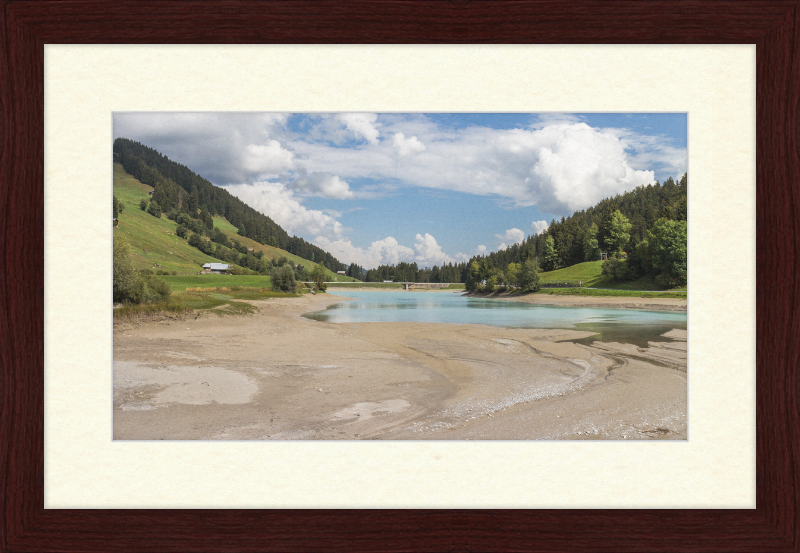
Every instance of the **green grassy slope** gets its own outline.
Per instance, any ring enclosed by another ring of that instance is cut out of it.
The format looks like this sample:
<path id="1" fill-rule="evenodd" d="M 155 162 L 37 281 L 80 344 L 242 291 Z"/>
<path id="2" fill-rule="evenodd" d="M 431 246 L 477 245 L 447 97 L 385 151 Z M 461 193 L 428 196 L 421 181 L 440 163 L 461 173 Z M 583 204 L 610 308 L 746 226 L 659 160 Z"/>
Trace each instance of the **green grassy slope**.
<path id="1" fill-rule="evenodd" d="M 603 276 L 601 271 L 602 265 L 602 261 L 582 263 L 565 268 L 547 272 L 540 272 L 540 279 L 543 281 L 582 281 L 584 286 L 593 287 L 600 283 L 604 285 L 608 283 L 609 279 Z"/>
<path id="2" fill-rule="evenodd" d="M 283 256 L 287 257 L 294 265 L 303 265 L 309 273 L 317 264 L 281 249 L 259 243 L 246 237 L 238 235 L 238 230 L 224 218 L 220 217 L 214 217 L 214 226 L 220 229 L 228 238 L 237 240 L 242 244 L 249 248 L 254 248 L 255 251 L 262 251 L 267 259 L 277 259 Z M 332 281 L 347 282 L 356 281 L 356 279 L 337 274 L 327 269 L 327 280 Z"/>
<path id="3" fill-rule="evenodd" d="M 119 218 L 119 228 L 114 230 L 117 235 L 123 237 L 130 243 L 133 262 L 137 269 L 161 269 L 186 274 L 193 274 L 201 270 L 202 264 L 219 261 L 197 250 L 175 234 L 176 223 L 163 216 L 158 219 L 139 209 L 140 199 L 147 199 L 151 187 L 140 182 L 124 171 L 120 164 L 114 164 L 113 181 L 114 195 L 122 201 L 125 207 Z"/>
<path id="4" fill-rule="evenodd" d="M 119 229 L 115 229 L 115 233 L 125 238 L 132 246 L 132 258 L 137 269 L 161 269 L 186 275 L 197 274 L 203 264 L 211 262 L 223 262 L 201 252 L 176 235 L 177 224 L 163 216 L 158 219 L 139 209 L 139 204 L 142 199 L 149 199 L 148 192 L 154 188 L 142 183 L 126 172 L 120 164 L 115 162 L 113 172 L 113 185 L 114 195 L 124 202 L 125 208 L 120 217 Z M 316 264 L 280 249 L 260 244 L 250 239 L 237 234 L 237 229 L 222 217 L 214 217 L 214 225 L 230 238 L 234 238 L 247 247 L 263 252 L 268 259 L 276 259 L 284 256 L 294 263 L 304 265 L 308 271 L 312 271 Z M 356 279 L 337 274 L 327 270 L 329 280 L 352 281 Z M 225 284 L 208 284 L 207 286 L 221 286 Z"/>
<path id="5" fill-rule="evenodd" d="M 206 274 L 204 275 L 188 275 L 166 276 L 161 277 L 169 283 L 173 291 L 183 291 L 188 288 L 203 287 L 229 287 L 252 288 L 267 288 L 271 286 L 271 282 L 269 276 L 255 275 L 232 275 Z"/>
<path id="6" fill-rule="evenodd" d="M 664 290 L 664 287 L 657 284 L 651 276 L 646 276 L 633 281 L 620 283 L 614 281 L 609 277 L 602 275 L 602 261 L 585 262 L 553 271 L 540 273 L 540 280 L 545 281 L 582 281 L 584 287 L 616 289 L 620 290 L 648 290 L 657 291 Z"/>

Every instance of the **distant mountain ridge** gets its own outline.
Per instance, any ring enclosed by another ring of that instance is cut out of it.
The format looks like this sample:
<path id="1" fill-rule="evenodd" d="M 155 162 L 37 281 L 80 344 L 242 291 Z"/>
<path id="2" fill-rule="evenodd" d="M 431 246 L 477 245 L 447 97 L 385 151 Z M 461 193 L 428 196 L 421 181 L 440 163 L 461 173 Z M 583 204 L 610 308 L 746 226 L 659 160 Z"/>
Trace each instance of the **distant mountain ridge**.
<path id="1" fill-rule="evenodd" d="M 297 236 L 289 236 L 287 232 L 270 218 L 254 209 L 222 188 L 215 185 L 183 165 L 171 160 L 154 149 L 127 138 L 117 138 L 113 144 L 114 161 L 121 163 L 125 170 L 141 182 L 154 187 L 153 198 L 165 213 L 172 209 L 183 211 L 203 209 L 214 215 L 225 217 L 241 234 L 261 244 L 277 247 L 305 259 L 324 264 L 333 271 L 345 270 L 346 266 L 329 253 Z"/>

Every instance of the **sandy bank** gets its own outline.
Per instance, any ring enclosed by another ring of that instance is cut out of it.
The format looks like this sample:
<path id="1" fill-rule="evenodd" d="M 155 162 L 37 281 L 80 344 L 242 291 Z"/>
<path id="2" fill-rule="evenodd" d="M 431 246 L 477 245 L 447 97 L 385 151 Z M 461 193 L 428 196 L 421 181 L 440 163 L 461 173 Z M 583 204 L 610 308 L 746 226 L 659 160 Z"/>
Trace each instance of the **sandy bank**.
<path id="1" fill-rule="evenodd" d="M 663 298 L 595 296 L 577 296 L 541 294 L 532 294 L 520 295 L 505 293 L 486 294 L 480 293 L 470 293 L 469 295 L 507 301 L 515 301 L 534 304 L 556 306 L 633 309 L 661 311 L 687 311 L 687 300 L 683 298 Z"/>
<path id="2" fill-rule="evenodd" d="M 648 347 L 596 342 L 589 346 L 569 341 L 591 334 L 572 330 L 508 329 L 478 325 L 406 323 L 327 323 L 302 318 L 302 313 L 321 309 L 343 298 L 320 294 L 253 302 L 260 309 L 256 315 L 243 317 L 204 316 L 197 319 L 146 324 L 135 328 L 117 327 L 114 332 L 114 439 L 122 439 L 630 439 L 686 439 L 686 333 L 673 333 Z"/>

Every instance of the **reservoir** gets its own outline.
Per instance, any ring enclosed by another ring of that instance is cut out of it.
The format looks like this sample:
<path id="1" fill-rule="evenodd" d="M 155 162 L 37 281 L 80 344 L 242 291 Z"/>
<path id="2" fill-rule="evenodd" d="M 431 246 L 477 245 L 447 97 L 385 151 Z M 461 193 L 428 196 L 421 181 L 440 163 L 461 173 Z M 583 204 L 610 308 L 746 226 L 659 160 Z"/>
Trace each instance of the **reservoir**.
<path id="1" fill-rule="evenodd" d="M 548 306 L 511 301 L 461 296 L 463 292 L 428 292 L 336 291 L 328 294 L 354 299 L 331 305 L 325 310 L 307 313 L 302 316 L 315 320 L 337 323 L 381 322 L 405 322 L 479 324 L 511 328 L 555 328 L 596 332 L 594 336 L 576 341 L 587 343 L 595 341 L 630 343 L 645 348 L 648 341 L 663 341 L 661 335 L 673 329 L 687 329 L 687 312 L 669 312 L 623 309 Z"/>

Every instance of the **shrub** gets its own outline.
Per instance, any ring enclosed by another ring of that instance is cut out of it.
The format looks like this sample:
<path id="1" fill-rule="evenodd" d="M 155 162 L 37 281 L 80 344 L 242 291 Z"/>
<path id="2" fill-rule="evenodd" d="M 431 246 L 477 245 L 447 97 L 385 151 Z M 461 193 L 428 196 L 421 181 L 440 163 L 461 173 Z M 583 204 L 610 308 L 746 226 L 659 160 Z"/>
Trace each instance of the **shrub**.
<path id="1" fill-rule="evenodd" d="M 659 219 L 648 233 L 649 251 L 654 272 L 659 273 L 656 281 L 665 286 L 672 287 L 687 284 L 687 226 L 686 221 L 676 221 L 664 219 Z"/>
<path id="2" fill-rule="evenodd" d="M 178 225 L 176 229 L 176 234 L 180 237 L 185 239 L 188 233 L 188 228 L 182 225 Z"/>
<path id="3" fill-rule="evenodd" d="M 211 237 L 210 235 L 211 240 L 226 247 L 230 248 L 232 245 L 226 235 L 218 228 L 214 228 L 211 232 Z"/>
<path id="4" fill-rule="evenodd" d="M 131 303 L 146 304 L 150 304 L 168 299 L 171 294 L 171 289 L 168 283 L 162 279 L 157 278 L 153 276 L 143 276 L 138 279 L 135 285 L 130 298 Z"/>
<path id="5" fill-rule="evenodd" d="M 155 217 L 160 218 L 161 214 L 161 210 L 159 205 L 158 204 L 154 199 L 153 201 L 151 201 L 148 210 L 147 208 L 147 212 Z"/>
<path id="6" fill-rule="evenodd" d="M 124 203 L 115 196 L 113 196 L 113 219 L 118 219 L 120 213 L 124 212 Z"/>
<path id="7" fill-rule="evenodd" d="M 146 199 L 142 199 L 139 204 L 140 208 L 142 211 L 146 211 L 148 208 L 148 203 Z"/>
<path id="8" fill-rule="evenodd" d="M 326 290 L 326 285 L 324 282 L 326 274 L 326 269 L 325 264 L 321 262 L 315 266 L 310 275 L 311 280 L 315 282 L 318 290 L 325 292 Z"/>
<path id="9" fill-rule="evenodd" d="M 541 290 L 540 280 L 538 272 L 538 263 L 533 259 L 529 259 L 522 263 L 517 277 L 520 288 L 524 292 L 535 292 Z"/>
<path id="10" fill-rule="evenodd" d="M 293 293 L 297 291 L 297 285 L 294 272 L 290 265 L 283 265 L 285 266 L 273 268 L 270 273 L 270 276 L 273 290 Z"/>
<path id="11" fill-rule="evenodd" d="M 470 265 L 468 271 L 466 280 L 465 285 L 466 290 L 473 291 L 477 291 L 481 281 L 480 266 L 477 261 L 473 260 Z"/>
<path id="12" fill-rule="evenodd" d="M 123 239 L 114 234 L 113 241 L 113 302 L 123 302 L 130 301 L 131 293 L 139 276 L 137 274 L 130 256 L 130 245 Z"/>
<path id="13" fill-rule="evenodd" d="M 125 240 L 114 235 L 113 252 L 113 301 L 129 304 L 136 304 L 151 303 L 166 300 L 171 294 L 171 288 L 167 282 L 152 276 L 153 270 L 145 269 L 137 272 L 133 265 L 130 254 L 130 247 Z"/>
<path id="14" fill-rule="evenodd" d="M 602 275 L 609 276 L 616 281 L 624 281 L 630 279 L 630 273 L 626 261 L 615 257 L 613 257 L 603 262 L 602 267 Z"/>

